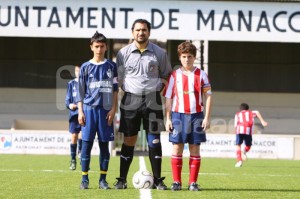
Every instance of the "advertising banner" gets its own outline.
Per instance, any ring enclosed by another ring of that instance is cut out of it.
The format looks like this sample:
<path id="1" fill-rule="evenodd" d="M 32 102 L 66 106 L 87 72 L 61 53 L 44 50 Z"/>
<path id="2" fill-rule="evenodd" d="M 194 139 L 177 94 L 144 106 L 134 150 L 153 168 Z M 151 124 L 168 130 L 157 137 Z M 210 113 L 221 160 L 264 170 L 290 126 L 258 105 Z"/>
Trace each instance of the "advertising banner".
<path id="1" fill-rule="evenodd" d="M 0 130 L 0 154 L 49 154 L 66 155 L 70 154 L 70 147 L 71 135 L 66 131 L 49 131 L 27 130 Z M 293 159 L 294 155 L 294 136 L 263 135 L 258 135 L 258 134 L 253 136 L 253 140 L 251 149 L 247 156 L 250 158 L 277 159 Z M 201 157 L 207 157 L 236 158 L 235 135 L 223 134 L 207 134 L 207 142 L 201 144 Z M 161 133 L 161 139 L 163 151 L 163 156 L 172 156 L 172 143 L 168 142 L 169 137 L 169 133 Z M 92 151 L 92 155 L 98 155 L 99 153 L 98 141 L 95 139 Z M 188 145 L 185 144 L 183 155 L 187 157 L 189 154 Z M 110 142 L 109 146 L 111 154 L 113 149 L 113 142 Z"/>
<path id="2" fill-rule="evenodd" d="M 27 130 L 0 130 L 0 154 L 51 154 L 66 155 L 70 154 L 70 150 L 71 136 L 68 131 L 49 131 Z M 98 141 L 96 138 L 92 149 L 92 155 L 98 155 L 99 153 Z M 110 141 L 110 152 L 112 149 L 112 144 Z"/>
<path id="3" fill-rule="evenodd" d="M 257 2 L 233 2 L 211 1 L 120 1 L 93 0 L 89 1 L 79 0 L 75 1 L 53 0 L 38 1 L 34 0 L 21 1 L 13 0 L 2 0 L 0 4 L 0 36 L 19 37 L 48 37 L 79 38 L 90 38 L 95 31 L 98 30 L 109 38 L 114 39 L 126 39 L 131 38 L 131 26 L 135 19 L 142 18 L 146 19 L 152 24 L 151 35 L 151 39 L 202 40 L 245 41 L 300 42 L 300 18 L 299 3 Z"/>
<path id="4" fill-rule="evenodd" d="M 294 138 L 291 136 L 265 135 L 262 135 L 254 134 L 252 144 L 251 150 L 246 154 L 250 158 L 277 159 L 293 159 L 294 153 Z M 232 158 L 236 157 L 235 134 L 207 134 L 207 142 L 201 144 L 200 149 L 200 153 L 202 157 L 211 157 Z M 168 133 L 163 133 L 161 137 L 164 156 L 171 156 L 172 150 L 172 144 L 168 140 L 169 136 Z M 183 156 L 190 156 L 187 143 L 184 148 Z"/>

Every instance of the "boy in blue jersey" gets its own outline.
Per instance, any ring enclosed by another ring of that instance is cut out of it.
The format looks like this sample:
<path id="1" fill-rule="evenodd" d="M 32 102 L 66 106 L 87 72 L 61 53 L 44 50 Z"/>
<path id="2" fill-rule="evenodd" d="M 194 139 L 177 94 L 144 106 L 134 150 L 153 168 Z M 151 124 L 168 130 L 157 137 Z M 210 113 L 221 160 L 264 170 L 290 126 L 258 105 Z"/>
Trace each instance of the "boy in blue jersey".
<path id="1" fill-rule="evenodd" d="M 96 32 L 91 39 L 90 46 L 93 55 L 92 59 L 82 64 L 79 77 L 78 113 L 78 120 L 82 127 L 82 148 L 81 155 L 82 177 L 82 181 L 79 189 L 88 189 L 89 185 L 89 181 L 88 172 L 90 163 L 91 153 L 96 133 L 97 133 L 98 141 L 100 151 L 99 160 L 100 168 L 99 189 L 108 189 L 110 188 L 106 180 L 106 175 L 108 168 L 110 156 L 109 149 L 109 141 L 114 141 L 114 132 L 113 121 L 117 107 L 118 81 L 117 67 L 115 63 L 105 58 L 105 53 L 107 49 L 107 42 L 106 38 L 103 34 Z"/>
<path id="2" fill-rule="evenodd" d="M 77 106 L 76 99 L 78 92 L 78 80 L 80 68 L 80 66 L 75 66 L 75 79 L 72 80 L 68 82 L 66 98 L 65 97 L 65 102 L 66 106 L 69 110 L 69 131 L 71 134 L 70 155 L 71 155 L 70 168 L 72 170 L 76 170 L 76 157 L 77 145 L 78 147 L 78 154 L 80 157 L 81 150 L 81 146 L 82 142 L 81 135 L 80 130 L 81 132 L 81 126 L 78 121 L 78 110 Z M 78 146 L 77 144 L 78 141 Z"/>

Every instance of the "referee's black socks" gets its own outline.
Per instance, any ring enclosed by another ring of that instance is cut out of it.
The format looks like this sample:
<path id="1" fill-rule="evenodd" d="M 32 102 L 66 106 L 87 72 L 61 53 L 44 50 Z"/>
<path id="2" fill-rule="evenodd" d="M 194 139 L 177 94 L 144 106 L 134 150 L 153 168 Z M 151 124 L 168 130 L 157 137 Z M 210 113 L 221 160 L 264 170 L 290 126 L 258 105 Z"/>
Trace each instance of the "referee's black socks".
<path id="1" fill-rule="evenodd" d="M 129 168 L 133 159 L 134 151 L 134 146 L 128 146 L 124 144 L 122 144 L 121 152 L 120 157 L 120 178 L 127 179 L 127 175 L 129 170 Z"/>
<path id="2" fill-rule="evenodd" d="M 161 172 L 162 156 L 162 150 L 161 146 L 153 148 L 149 147 L 149 157 L 153 173 L 153 176 L 156 178 L 161 178 Z"/>

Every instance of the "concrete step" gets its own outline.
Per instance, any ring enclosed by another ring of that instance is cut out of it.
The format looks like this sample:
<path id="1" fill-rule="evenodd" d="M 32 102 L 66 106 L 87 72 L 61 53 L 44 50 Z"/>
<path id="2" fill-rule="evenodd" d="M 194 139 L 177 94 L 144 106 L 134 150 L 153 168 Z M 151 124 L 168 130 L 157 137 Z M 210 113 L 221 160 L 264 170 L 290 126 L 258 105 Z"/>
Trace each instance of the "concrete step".
<path id="1" fill-rule="evenodd" d="M 269 126 L 263 129 L 257 123 L 255 131 L 259 133 L 298 134 L 300 133 L 300 103 L 300 94 L 288 93 L 252 93 L 246 92 L 242 93 L 234 92 L 213 92 L 212 119 L 212 127 L 207 133 L 231 133 L 234 131 L 233 126 L 233 120 L 235 113 L 238 111 L 240 103 L 245 102 L 249 104 L 252 110 L 259 110 L 266 121 L 269 122 Z M 16 120 L 23 121 L 33 124 L 43 123 L 45 121 L 57 121 L 65 124 L 68 120 L 68 111 L 65 107 L 64 101 L 65 99 L 66 89 L 48 89 L 0 88 L 0 129 L 8 129 L 12 128 Z"/>

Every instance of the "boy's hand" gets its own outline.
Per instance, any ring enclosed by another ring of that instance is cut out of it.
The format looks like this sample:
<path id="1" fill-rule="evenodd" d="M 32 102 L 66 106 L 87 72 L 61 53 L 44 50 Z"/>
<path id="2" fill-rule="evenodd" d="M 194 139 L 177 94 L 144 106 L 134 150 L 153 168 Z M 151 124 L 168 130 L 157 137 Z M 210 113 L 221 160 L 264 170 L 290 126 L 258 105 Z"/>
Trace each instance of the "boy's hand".
<path id="1" fill-rule="evenodd" d="M 72 111 L 73 110 L 77 109 L 77 105 L 72 103 L 70 105 L 69 103 L 69 107 Z"/>
<path id="2" fill-rule="evenodd" d="M 262 125 L 265 127 L 269 125 L 268 124 L 266 121 L 262 121 Z"/>
<path id="3" fill-rule="evenodd" d="M 173 122 L 169 119 L 166 119 L 166 122 L 165 127 L 167 132 L 171 132 L 173 128 L 172 123 Z"/>
<path id="4" fill-rule="evenodd" d="M 78 115 L 78 121 L 81 126 L 85 126 L 86 121 L 85 116 L 83 112 L 79 112 Z"/>
<path id="5" fill-rule="evenodd" d="M 203 130 L 206 130 L 210 128 L 210 121 L 208 119 L 204 118 L 202 122 L 202 126 Z"/>
<path id="6" fill-rule="evenodd" d="M 115 114 L 115 112 L 116 111 L 112 110 L 110 111 L 109 111 L 106 117 L 107 121 L 108 121 L 108 125 L 111 126 L 113 122 Z"/>

